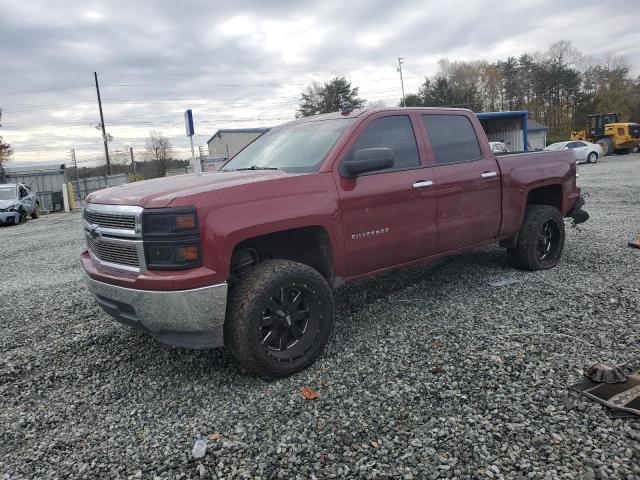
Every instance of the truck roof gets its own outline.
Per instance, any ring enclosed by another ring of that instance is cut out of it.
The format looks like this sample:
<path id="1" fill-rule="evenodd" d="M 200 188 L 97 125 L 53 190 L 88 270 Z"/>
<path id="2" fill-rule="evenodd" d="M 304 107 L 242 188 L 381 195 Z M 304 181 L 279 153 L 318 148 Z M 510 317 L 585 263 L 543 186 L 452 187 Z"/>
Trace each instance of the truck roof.
<path id="1" fill-rule="evenodd" d="M 286 125 L 296 123 L 303 123 L 341 118 L 356 118 L 366 114 L 373 114 L 381 112 L 406 113 L 412 111 L 435 111 L 447 113 L 448 112 L 453 113 L 468 112 L 473 113 L 471 110 L 462 108 L 436 107 L 383 107 L 381 108 L 366 109 L 368 108 L 355 109 L 350 111 L 329 113 L 297 118 L 289 122 L 286 122 L 282 125 Z"/>

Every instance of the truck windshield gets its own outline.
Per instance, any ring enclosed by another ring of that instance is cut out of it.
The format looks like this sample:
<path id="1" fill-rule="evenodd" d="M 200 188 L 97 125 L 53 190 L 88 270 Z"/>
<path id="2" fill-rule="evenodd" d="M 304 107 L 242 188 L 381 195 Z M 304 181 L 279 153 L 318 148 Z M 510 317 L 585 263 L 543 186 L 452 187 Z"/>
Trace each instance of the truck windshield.
<path id="1" fill-rule="evenodd" d="M 318 169 L 331 148 L 353 120 L 348 118 L 341 118 L 298 123 L 274 128 L 250 144 L 230 160 L 222 169 L 222 171 L 276 169 L 292 172 L 312 172 Z"/>
<path id="2" fill-rule="evenodd" d="M 0 188 L 0 200 L 12 200 L 16 198 L 16 191 L 15 187 L 9 187 L 11 188 L 3 187 L 5 188 Z"/>

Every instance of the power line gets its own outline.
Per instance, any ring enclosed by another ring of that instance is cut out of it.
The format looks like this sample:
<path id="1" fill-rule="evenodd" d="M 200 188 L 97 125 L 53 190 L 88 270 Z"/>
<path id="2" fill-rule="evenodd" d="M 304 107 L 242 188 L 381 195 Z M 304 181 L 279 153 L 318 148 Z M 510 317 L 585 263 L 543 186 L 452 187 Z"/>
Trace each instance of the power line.
<path id="1" fill-rule="evenodd" d="M 24 94 L 39 93 L 57 91 L 89 88 L 94 85 L 83 85 L 81 86 L 73 86 L 54 88 L 34 90 L 17 91 L 9 92 L 0 92 L 0 96 L 5 95 L 15 95 Z"/>

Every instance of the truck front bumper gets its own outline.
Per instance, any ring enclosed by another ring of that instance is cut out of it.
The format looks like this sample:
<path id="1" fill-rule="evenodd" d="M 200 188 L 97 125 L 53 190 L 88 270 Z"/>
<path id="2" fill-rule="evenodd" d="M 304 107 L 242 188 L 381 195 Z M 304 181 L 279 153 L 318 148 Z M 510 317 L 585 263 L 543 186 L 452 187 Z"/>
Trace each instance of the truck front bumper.
<path id="1" fill-rule="evenodd" d="M 10 223 L 11 224 L 17 224 L 19 221 L 19 213 L 17 212 L 0 212 L 0 224 Z"/>
<path id="2" fill-rule="evenodd" d="M 201 349 L 222 347 L 223 343 L 223 328 L 226 311 L 227 293 L 227 284 L 223 283 L 190 290 L 174 291 L 153 291 L 132 289 L 97 281 L 85 274 L 85 279 L 99 306 L 112 317 L 123 324 L 143 330 L 162 343 L 181 347 Z"/>

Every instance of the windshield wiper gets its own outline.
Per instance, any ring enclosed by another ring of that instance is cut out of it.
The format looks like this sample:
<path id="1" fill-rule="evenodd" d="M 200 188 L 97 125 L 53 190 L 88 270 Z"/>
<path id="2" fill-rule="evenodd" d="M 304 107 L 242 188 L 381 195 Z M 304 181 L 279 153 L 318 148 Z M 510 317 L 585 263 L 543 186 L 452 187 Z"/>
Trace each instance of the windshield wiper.
<path id="1" fill-rule="evenodd" d="M 279 170 L 278 168 L 274 167 L 266 167 L 253 165 L 249 167 L 235 169 L 235 171 L 258 170 Z"/>

